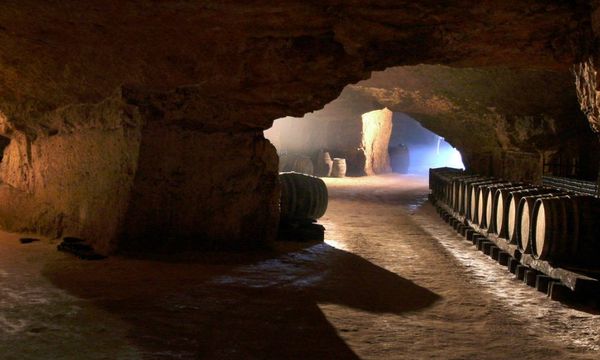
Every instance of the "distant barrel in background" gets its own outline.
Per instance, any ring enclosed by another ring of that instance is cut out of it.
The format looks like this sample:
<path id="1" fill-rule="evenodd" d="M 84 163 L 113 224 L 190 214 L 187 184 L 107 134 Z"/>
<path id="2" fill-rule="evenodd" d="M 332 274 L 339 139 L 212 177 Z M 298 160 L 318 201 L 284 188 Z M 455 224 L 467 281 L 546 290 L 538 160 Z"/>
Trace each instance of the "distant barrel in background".
<path id="1" fill-rule="evenodd" d="M 312 160 L 308 156 L 293 154 L 283 154 L 279 156 L 279 172 L 294 172 L 312 175 L 314 174 L 314 168 Z"/>
<path id="2" fill-rule="evenodd" d="M 293 171 L 304 174 L 313 175 L 314 173 L 314 168 L 312 160 L 307 156 L 299 156 L 294 159 L 292 170 Z"/>
<path id="3" fill-rule="evenodd" d="M 281 186 L 281 197 L 280 204 L 282 221 L 313 221 L 323 216 L 327 208 L 328 202 L 328 195 L 327 188 L 323 180 L 313 176 L 291 172 L 279 174 Z"/>
<path id="4" fill-rule="evenodd" d="M 547 186 L 553 187 L 576 193 L 594 196 L 598 194 L 598 186 L 596 182 L 562 177 L 548 176 L 542 176 L 542 183 Z"/>
<path id="5" fill-rule="evenodd" d="M 331 175 L 333 163 L 329 152 L 324 151 L 320 151 L 317 156 L 315 163 L 315 176 L 323 177 L 327 177 Z"/>
<path id="6" fill-rule="evenodd" d="M 345 177 L 346 173 L 346 160 L 342 158 L 334 158 L 333 161 L 331 175 L 333 177 Z"/>
<path id="7" fill-rule="evenodd" d="M 391 147 L 388 149 L 390 160 L 390 164 L 393 172 L 403 174 L 407 174 L 410 166 L 410 159 L 409 150 L 407 146 L 400 144 L 401 145 Z"/>

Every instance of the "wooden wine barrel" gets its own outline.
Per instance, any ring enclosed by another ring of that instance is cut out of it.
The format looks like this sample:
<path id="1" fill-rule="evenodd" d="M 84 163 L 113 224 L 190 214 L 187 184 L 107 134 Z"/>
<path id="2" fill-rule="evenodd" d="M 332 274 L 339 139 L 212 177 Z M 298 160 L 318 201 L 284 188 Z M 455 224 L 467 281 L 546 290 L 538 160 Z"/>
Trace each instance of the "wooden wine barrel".
<path id="1" fill-rule="evenodd" d="M 315 167 L 315 176 L 322 177 L 327 177 L 331 175 L 332 168 L 333 162 L 329 153 L 330 152 L 320 151 L 317 156 Z"/>
<path id="2" fill-rule="evenodd" d="M 407 174 L 410 164 L 409 148 L 404 145 L 397 145 L 399 146 L 389 147 L 390 164 L 393 172 L 403 174 Z"/>
<path id="3" fill-rule="evenodd" d="M 281 186 L 281 196 L 280 200 L 281 220 L 289 222 L 300 221 L 310 221 L 315 220 L 323 216 L 327 208 L 328 202 L 328 195 L 327 188 L 323 180 L 313 176 L 291 172 L 279 174 Z"/>
<path id="4" fill-rule="evenodd" d="M 596 195 L 598 190 L 597 182 L 591 181 L 587 181 L 583 180 L 560 177 L 550 176 L 543 176 L 542 179 L 543 184 L 550 186 L 577 193 L 581 194 L 592 195 Z"/>
<path id="5" fill-rule="evenodd" d="M 519 211 L 520 200 L 526 196 L 530 196 L 546 194 L 553 194 L 559 192 L 557 189 L 544 187 L 534 187 L 536 188 L 525 189 L 511 192 L 507 199 L 509 206 L 507 222 L 508 220 L 507 229 L 507 238 L 510 243 L 516 244 L 520 233 L 517 229 L 521 218 L 521 214 Z M 531 206 L 530 210 L 532 210 Z"/>
<path id="6" fill-rule="evenodd" d="M 451 168 L 442 168 L 438 169 L 431 169 L 430 173 L 432 176 L 429 182 L 434 182 L 432 187 L 433 191 L 438 193 L 438 199 L 449 206 L 451 204 L 452 188 L 452 182 L 455 178 L 459 177 L 464 176 L 464 171 L 459 169 Z"/>
<path id="7" fill-rule="evenodd" d="M 520 199 L 517 211 L 517 215 L 518 219 L 516 225 L 515 233 L 519 234 L 515 237 L 515 242 L 520 251 L 527 254 L 531 253 L 531 221 L 533 213 L 535 201 L 541 198 L 552 197 L 556 195 L 552 193 L 544 193 L 535 195 L 525 196 Z"/>
<path id="8" fill-rule="evenodd" d="M 493 192 L 499 188 L 512 187 L 520 185 L 520 183 L 510 182 L 501 182 L 497 183 L 484 185 L 479 186 L 478 195 L 478 206 L 477 217 L 474 222 L 484 229 L 488 229 L 488 209 L 491 208 L 491 202 L 494 200 L 490 200 L 490 204 L 488 207 L 488 199 L 491 199 L 490 192 L 494 193 Z"/>
<path id="9" fill-rule="evenodd" d="M 459 190 L 459 197 L 460 195 L 459 203 L 459 207 L 458 211 L 460 215 L 466 215 L 470 208 L 471 184 L 480 182 L 485 181 L 494 180 L 488 177 L 483 177 L 477 176 L 479 177 L 468 179 L 462 180 Z"/>
<path id="10" fill-rule="evenodd" d="M 473 222 L 477 219 L 477 213 L 479 205 L 479 201 L 478 196 L 480 186 L 495 184 L 501 180 L 495 179 L 485 180 L 471 183 L 467 185 L 467 189 L 468 196 L 466 200 L 468 205 L 466 208 L 465 215 L 467 219 Z"/>
<path id="11" fill-rule="evenodd" d="M 450 205 L 453 210 L 459 211 L 462 197 L 461 194 L 462 181 L 470 179 L 478 178 L 480 176 L 468 174 L 463 175 L 455 177 L 452 182 L 451 191 L 451 203 Z"/>
<path id="12" fill-rule="evenodd" d="M 462 174 L 462 170 L 458 169 L 448 168 L 433 168 L 429 170 L 429 187 L 431 191 L 432 196 L 438 201 L 448 204 L 449 192 L 449 188 L 452 179 L 454 175 Z"/>
<path id="13" fill-rule="evenodd" d="M 346 160 L 342 158 L 334 158 L 333 161 L 331 175 L 333 177 L 345 177 L 346 173 Z"/>
<path id="14" fill-rule="evenodd" d="M 489 226 L 488 231 L 496 234 L 500 237 L 506 238 L 507 233 L 507 225 L 505 220 L 508 212 L 508 206 L 507 199 L 511 191 L 514 191 L 526 188 L 533 187 L 526 185 L 521 185 L 517 186 L 497 189 L 493 196 L 490 211 L 488 222 Z M 489 197 L 488 198 L 488 206 L 490 206 Z"/>
<path id="15" fill-rule="evenodd" d="M 597 220 L 600 213 L 600 200 L 594 196 L 584 195 L 563 195 L 552 197 L 547 197 L 536 200 L 532 214 L 531 248 L 533 258 L 561 264 L 566 264 L 583 268 L 590 267 L 597 267 L 600 261 L 600 242 L 599 237 L 600 225 Z"/>

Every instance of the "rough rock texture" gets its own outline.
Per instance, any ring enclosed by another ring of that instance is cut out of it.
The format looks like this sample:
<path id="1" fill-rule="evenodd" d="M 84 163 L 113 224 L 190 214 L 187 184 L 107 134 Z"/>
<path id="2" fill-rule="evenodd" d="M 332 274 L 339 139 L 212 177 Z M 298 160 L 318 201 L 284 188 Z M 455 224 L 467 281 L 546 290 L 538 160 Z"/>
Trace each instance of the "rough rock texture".
<path id="1" fill-rule="evenodd" d="M 393 113 L 386 108 L 381 110 L 375 110 L 362 115 L 363 130 L 362 143 L 361 149 L 364 149 L 366 161 L 365 168 L 365 174 L 371 175 L 391 172 L 390 159 L 388 149 L 392 128 L 392 117 Z"/>
<path id="2" fill-rule="evenodd" d="M 587 7 L 575 2 L 533 0 L 490 2 L 420 0 L 416 1 L 342 1 L 336 0 L 314 1 L 283 0 L 276 4 L 251 1 L 134 1 L 108 2 L 98 0 L 49 2 L 41 0 L 14 1 L 0 4 L 0 87 L 4 90 L 0 106 L 8 117 L 18 117 L 24 121 L 31 115 L 74 103 L 99 101 L 108 96 L 121 84 L 134 84 L 157 89 L 170 90 L 183 85 L 198 84 L 214 99 L 226 99 L 251 107 L 260 103 L 262 109 L 253 111 L 254 120 L 266 125 L 273 119 L 286 115 L 300 115 L 332 101 L 346 83 L 368 76 L 368 71 L 394 65 L 424 63 L 448 63 L 473 66 L 508 64 L 513 66 L 567 69 L 573 61 L 579 35 L 581 14 Z"/>
<path id="3" fill-rule="evenodd" d="M 585 45 L 581 50 L 582 54 L 573 68 L 576 79 L 576 87 L 578 96 L 582 111 L 586 114 L 591 125 L 596 133 L 600 133 L 600 83 L 598 79 L 598 68 L 600 65 L 600 49 L 599 45 L 600 35 L 600 1 L 594 0 L 590 2 L 591 6 L 589 17 L 590 24 L 589 31 L 585 33 L 586 39 Z"/>
<path id="4" fill-rule="evenodd" d="M 228 134 L 224 132 L 208 133 L 165 127 L 153 124 L 143 130 L 138 169 L 134 180 L 130 203 L 123 229 L 122 238 L 133 249 L 148 248 L 164 250 L 199 249 L 242 249 L 255 248 L 265 241 L 274 239 L 278 218 L 279 200 L 276 155 L 271 144 L 258 132 Z"/>
<path id="5" fill-rule="evenodd" d="M 200 248 L 251 248 L 273 239 L 278 217 L 277 159 L 274 149 L 258 130 L 230 134 L 227 129 L 204 132 L 173 124 L 185 121 L 185 111 L 178 108 L 172 94 L 149 95 L 125 90 L 96 105 L 82 105 L 66 107 L 50 113 L 34 126 L 18 130 L 14 123 L 6 119 L 1 123 L 2 134 L 11 138 L 0 167 L 1 187 L 0 224 L 6 229 L 44 233 L 51 236 L 71 235 L 86 238 L 99 252 L 108 253 L 120 248 L 148 251 Z M 161 98 L 159 104 L 171 104 L 171 109 L 160 108 L 155 97 Z"/>
<path id="6" fill-rule="evenodd" d="M 78 105 L 66 107 L 48 114 L 36 125 L 40 128 L 19 130 L 8 119 L 2 123 L 2 133 L 12 139 L 5 151 L 3 160 L 0 166 L 0 175 L 2 182 L 0 195 L 1 211 L 0 222 L 4 227 L 12 230 L 38 232 L 56 236 L 65 235 L 78 236 L 88 239 L 99 251 L 106 252 L 115 248 L 115 235 L 119 231 L 128 203 L 133 177 L 136 171 L 140 138 L 141 117 L 116 96 L 96 105 Z"/>
<path id="7" fill-rule="evenodd" d="M 251 1 L 75 1 L 22 0 L 0 2 L 0 133 L 12 139 L 0 172 L 6 190 L 0 210 L 5 228 L 83 234 L 99 249 L 107 252 L 125 243 L 142 244 L 153 228 L 162 240 L 148 240 L 148 244 L 189 244 L 191 236 L 203 243 L 244 246 L 269 241 L 277 215 L 276 152 L 260 135 L 276 118 L 301 115 L 320 108 L 338 96 L 344 86 L 368 77 L 371 71 L 393 66 L 426 63 L 476 67 L 496 65 L 566 71 L 577 59 L 585 33 L 587 2 L 543 1 L 392 1 L 286 0 L 275 3 Z M 214 164 L 224 158 L 223 167 Z"/>

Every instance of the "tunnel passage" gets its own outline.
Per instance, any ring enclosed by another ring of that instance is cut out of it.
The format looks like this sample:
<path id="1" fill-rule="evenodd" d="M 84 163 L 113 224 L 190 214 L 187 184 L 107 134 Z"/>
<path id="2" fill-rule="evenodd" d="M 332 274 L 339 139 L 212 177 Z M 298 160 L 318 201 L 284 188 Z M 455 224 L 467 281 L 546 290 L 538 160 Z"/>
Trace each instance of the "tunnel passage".
<path id="1" fill-rule="evenodd" d="M 588 176 L 598 170 L 594 155 L 599 148 L 596 138 L 579 108 L 571 75 L 553 71 L 519 70 L 504 68 L 454 68 L 443 66 L 420 65 L 393 68 L 373 73 L 371 79 L 347 86 L 339 97 L 324 108 L 299 118 L 289 117 L 277 120 L 265 134 L 283 156 L 300 155 L 318 162 L 320 151 L 329 151 L 333 157 L 344 157 L 348 163 L 348 175 L 368 175 L 390 172 L 389 151 L 404 142 L 413 153 L 411 172 L 426 173 L 429 167 L 440 167 L 448 164 L 436 163 L 440 148 L 455 157 L 453 166 L 460 168 L 465 165 L 468 170 L 513 180 L 539 182 L 543 175 L 558 174 L 556 159 L 568 159 L 576 164 L 579 173 L 571 176 Z M 379 114 L 370 131 L 365 119 L 370 114 Z M 368 151 L 376 143 L 375 138 L 381 143 L 380 148 L 388 147 L 388 151 Z M 379 157 L 386 166 L 369 167 L 370 162 Z M 434 153 L 422 149 L 424 144 L 436 149 Z M 452 152 L 454 147 L 461 152 Z"/>
<path id="2" fill-rule="evenodd" d="M 540 174 L 538 165 L 570 125 L 565 121 L 578 107 L 570 67 L 577 63 L 577 88 L 586 115 L 593 121 L 596 113 L 593 40 L 595 28 L 590 24 L 590 15 L 596 8 L 587 2 L 459 2 L 413 1 L 390 4 L 382 3 L 286 1 L 277 6 L 244 2 L 160 4 L 154 2 L 116 3 L 109 7 L 87 2 L 67 1 L 51 5 L 37 0 L 0 5 L 2 60 L 0 64 L 2 133 L 12 135 L 0 179 L 14 190 L 3 195 L 2 227 L 12 230 L 28 230 L 54 236 L 64 233 L 84 237 L 107 253 L 129 243 L 144 249 L 145 235 L 161 229 L 159 240 L 146 245 L 159 248 L 166 243 L 202 248 L 234 247 L 247 248 L 271 243 L 278 214 L 277 155 L 261 134 L 274 120 L 286 116 L 298 117 L 320 108 L 337 97 L 345 86 L 353 84 L 344 92 L 371 103 L 361 114 L 385 108 L 410 115 L 461 151 L 466 167 L 501 176 L 536 179 Z M 400 84 L 376 73 L 364 85 L 356 82 L 389 67 L 405 78 Z M 413 64 L 442 64 L 461 67 L 454 69 Z M 582 114 L 571 120 L 586 122 Z M 48 159 L 66 159 L 56 165 Z M 82 20 L 74 24 L 71 14 Z"/>
<path id="3" fill-rule="evenodd" d="M 446 142 L 444 138 L 423 127 L 414 119 L 402 113 L 394 113 L 392 132 L 389 145 L 392 168 L 393 172 L 417 174 L 423 175 L 427 174 L 430 168 L 447 167 L 460 169 L 464 169 L 464 165 L 462 161 L 462 157 L 459 151 Z M 398 154 L 394 157 L 392 153 Z"/>

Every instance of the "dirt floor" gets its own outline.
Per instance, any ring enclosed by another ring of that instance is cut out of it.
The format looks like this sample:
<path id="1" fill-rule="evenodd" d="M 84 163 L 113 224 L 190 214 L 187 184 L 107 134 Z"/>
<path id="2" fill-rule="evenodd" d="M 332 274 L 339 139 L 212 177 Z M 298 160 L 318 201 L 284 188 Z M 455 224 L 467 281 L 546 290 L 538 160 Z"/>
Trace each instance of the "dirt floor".
<path id="1" fill-rule="evenodd" d="M 478 251 L 441 221 L 427 200 L 427 179 L 411 176 L 383 176 L 326 180 L 330 193 L 329 209 L 321 222 L 327 228 L 326 243 L 279 243 L 274 251 L 248 254 L 196 254 L 152 260 L 115 257 L 100 261 L 81 261 L 55 250 L 56 242 L 47 240 L 21 245 L 16 234 L 0 235 L 0 359 L 402 359 L 600 359 L 600 315 L 573 309 L 552 301 L 518 281 L 511 274 Z"/>

